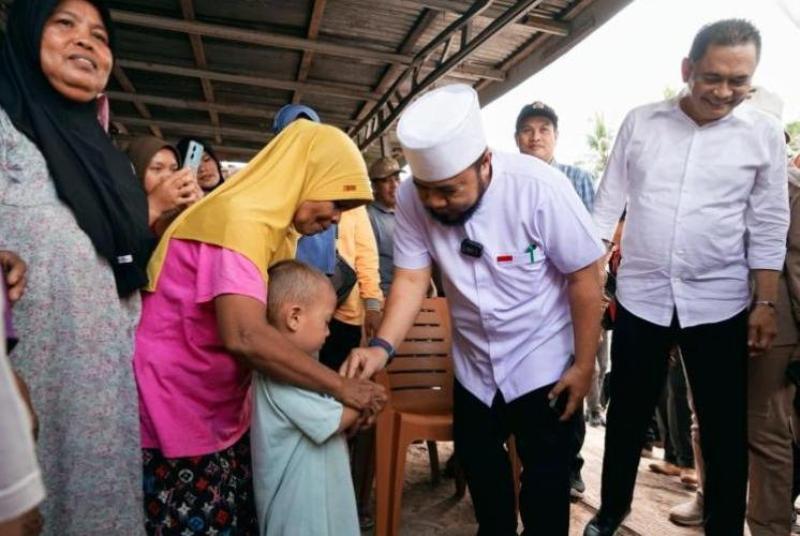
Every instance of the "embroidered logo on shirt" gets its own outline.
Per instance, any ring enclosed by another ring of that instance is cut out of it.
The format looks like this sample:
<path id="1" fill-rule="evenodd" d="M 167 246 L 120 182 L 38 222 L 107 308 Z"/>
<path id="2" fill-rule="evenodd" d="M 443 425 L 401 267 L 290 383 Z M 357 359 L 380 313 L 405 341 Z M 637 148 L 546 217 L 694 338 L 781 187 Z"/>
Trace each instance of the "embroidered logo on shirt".
<path id="1" fill-rule="evenodd" d="M 537 248 L 536 244 L 530 244 L 526 250 L 524 251 L 529 254 L 530 258 L 530 262 L 532 265 L 535 261 L 535 253 L 534 253 Z"/>
<path id="2" fill-rule="evenodd" d="M 495 260 L 499 263 L 505 263 L 512 262 L 515 256 L 511 255 L 498 255 Z"/>

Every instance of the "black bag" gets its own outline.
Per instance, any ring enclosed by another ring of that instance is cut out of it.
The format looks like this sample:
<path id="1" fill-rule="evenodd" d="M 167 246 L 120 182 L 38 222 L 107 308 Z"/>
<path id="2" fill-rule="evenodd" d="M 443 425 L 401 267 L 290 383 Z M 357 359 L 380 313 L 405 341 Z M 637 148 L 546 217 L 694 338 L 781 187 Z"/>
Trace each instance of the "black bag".
<path id="1" fill-rule="evenodd" d="M 605 310 L 601 319 L 601 326 L 604 331 L 613 330 L 616 316 L 616 301 L 615 297 L 616 293 L 616 276 L 609 271 L 607 271 L 607 277 L 604 292 L 609 302 L 609 303 Z"/>
<path id="2" fill-rule="evenodd" d="M 337 309 L 346 300 L 357 282 L 357 276 L 355 270 L 341 257 L 337 250 L 334 272 L 330 277 L 331 283 L 333 284 L 337 297 Z"/>

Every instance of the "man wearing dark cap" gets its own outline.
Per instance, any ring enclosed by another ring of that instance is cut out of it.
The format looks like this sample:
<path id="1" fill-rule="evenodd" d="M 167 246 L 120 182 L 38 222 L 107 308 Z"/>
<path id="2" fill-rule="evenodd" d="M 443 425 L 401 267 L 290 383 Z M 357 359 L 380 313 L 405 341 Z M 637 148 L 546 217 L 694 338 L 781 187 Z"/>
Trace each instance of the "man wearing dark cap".
<path id="1" fill-rule="evenodd" d="M 554 166 L 567 176 L 589 212 L 592 211 L 595 194 L 593 184 L 594 180 L 592 174 L 578 167 L 559 163 L 554 158 L 554 153 L 558 137 L 558 116 L 552 108 L 540 101 L 536 101 L 523 107 L 518 116 L 516 123 L 515 141 L 521 153 L 536 157 Z"/>
<path id="2" fill-rule="evenodd" d="M 515 140 L 521 153 L 538 158 L 558 169 L 568 177 L 578 195 L 589 212 L 593 209 L 594 198 L 593 175 L 578 167 L 559 163 L 553 158 L 558 136 L 558 116 L 552 108 L 539 100 L 524 106 L 519 113 L 516 123 Z M 595 369 L 596 373 L 591 390 L 586 399 L 587 415 L 590 425 L 597 426 L 604 424 L 599 394 L 608 364 L 608 347 L 607 332 L 604 331 L 598 351 Z M 586 488 L 581 476 L 581 470 L 584 461 L 580 454 L 585 436 L 585 422 L 576 420 L 575 441 L 575 458 L 572 466 L 571 479 L 571 494 L 574 499 L 580 499 Z"/>
<path id="3" fill-rule="evenodd" d="M 388 296 L 390 286 L 392 282 L 396 194 L 397 187 L 400 182 L 400 166 L 398 161 L 391 157 L 384 157 L 375 161 L 369 168 L 369 177 L 372 185 L 375 201 L 367 207 L 369 217 L 378 247 L 379 258 L 380 286 L 384 296 Z"/>

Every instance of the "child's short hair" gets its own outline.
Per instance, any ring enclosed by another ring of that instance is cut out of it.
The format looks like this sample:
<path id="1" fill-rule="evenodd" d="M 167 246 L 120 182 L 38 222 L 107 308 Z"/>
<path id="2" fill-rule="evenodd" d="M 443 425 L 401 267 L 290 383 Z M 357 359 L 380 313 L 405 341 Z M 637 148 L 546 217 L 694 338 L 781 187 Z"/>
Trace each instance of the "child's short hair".
<path id="1" fill-rule="evenodd" d="M 321 289 L 330 289 L 333 293 L 333 287 L 327 276 L 315 268 L 297 260 L 286 260 L 277 263 L 268 269 L 267 318 L 272 323 L 278 319 L 281 307 L 288 302 L 300 303 L 304 305 L 309 304 L 319 297 Z"/>

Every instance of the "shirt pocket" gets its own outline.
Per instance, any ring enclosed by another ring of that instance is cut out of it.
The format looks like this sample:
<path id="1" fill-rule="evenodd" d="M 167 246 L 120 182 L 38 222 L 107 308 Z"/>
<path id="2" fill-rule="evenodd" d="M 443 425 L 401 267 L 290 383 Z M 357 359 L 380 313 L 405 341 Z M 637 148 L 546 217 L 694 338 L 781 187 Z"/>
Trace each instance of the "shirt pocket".
<path id="1" fill-rule="evenodd" d="M 523 251 L 516 251 L 512 253 L 499 253 L 493 254 L 492 262 L 499 271 L 509 270 L 536 271 L 542 267 L 546 259 L 545 253 L 537 247 L 532 250 L 529 248 Z"/>

